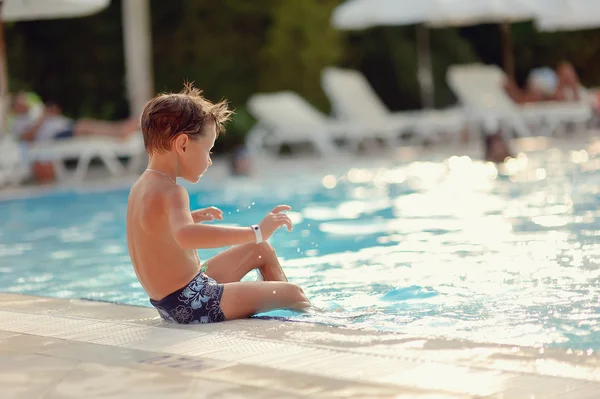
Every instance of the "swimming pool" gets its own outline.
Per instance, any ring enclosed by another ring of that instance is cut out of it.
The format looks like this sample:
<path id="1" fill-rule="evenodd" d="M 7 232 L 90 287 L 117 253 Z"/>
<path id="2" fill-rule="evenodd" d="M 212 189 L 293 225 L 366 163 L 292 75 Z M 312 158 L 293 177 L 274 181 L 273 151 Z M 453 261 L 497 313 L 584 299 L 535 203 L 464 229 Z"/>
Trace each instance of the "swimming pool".
<path id="1" fill-rule="evenodd" d="M 509 163 L 506 172 L 499 174 L 494 166 L 455 156 L 438 162 L 389 163 L 386 167 L 349 167 L 331 174 L 310 172 L 259 188 L 230 181 L 224 189 L 203 189 L 201 184 L 191 190 L 192 207 L 215 205 L 224 210 L 226 224 L 247 225 L 258 222 L 275 204 L 286 203 L 293 207 L 294 232 L 279 231 L 272 239 L 290 280 L 302 286 L 311 300 L 327 312 L 302 315 L 281 310 L 268 314 L 346 327 L 378 329 L 419 335 L 456 337 L 479 341 L 600 350 L 600 155 L 591 148 L 579 151 L 549 149 L 521 156 Z M 86 298 L 149 306 L 148 301 L 133 272 L 126 249 L 124 223 L 128 189 L 96 192 L 57 191 L 52 194 L 0 202 L 0 291 L 68 298 Z M 217 251 L 199 251 L 204 260 Z"/>

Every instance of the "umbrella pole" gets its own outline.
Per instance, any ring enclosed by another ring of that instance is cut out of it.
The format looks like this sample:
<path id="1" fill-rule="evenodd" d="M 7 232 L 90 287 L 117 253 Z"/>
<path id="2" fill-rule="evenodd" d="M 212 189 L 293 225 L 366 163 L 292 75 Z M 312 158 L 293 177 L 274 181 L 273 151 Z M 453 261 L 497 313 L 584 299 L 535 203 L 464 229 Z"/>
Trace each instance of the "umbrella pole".
<path id="1" fill-rule="evenodd" d="M 2 16 L 2 9 L 4 4 L 4 0 L 0 0 L 0 136 L 6 132 L 7 124 L 8 93 L 7 65 L 6 56 L 6 48 L 4 34 L 4 24 Z"/>
<path id="2" fill-rule="evenodd" d="M 512 46 L 511 37 L 511 26 L 509 22 L 503 22 L 500 26 L 503 56 L 503 64 L 504 70 L 509 79 L 514 80 L 515 75 L 514 62 L 514 56 Z"/>
<path id="3" fill-rule="evenodd" d="M 417 26 L 417 40 L 418 62 L 418 81 L 420 86 L 422 106 L 427 109 L 430 109 L 434 107 L 434 92 L 433 75 L 429 39 L 429 31 L 427 27 L 421 24 Z"/>
<path id="4" fill-rule="evenodd" d="M 150 23 L 150 9 L 149 0 L 126 0 L 122 2 L 122 22 L 124 46 L 124 54 L 126 74 L 126 85 L 130 111 L 130 115 L 136 116 L 140 115 L 146 103 L 153 95 L 154 90 L 153 86 L 151 28 Z"/>

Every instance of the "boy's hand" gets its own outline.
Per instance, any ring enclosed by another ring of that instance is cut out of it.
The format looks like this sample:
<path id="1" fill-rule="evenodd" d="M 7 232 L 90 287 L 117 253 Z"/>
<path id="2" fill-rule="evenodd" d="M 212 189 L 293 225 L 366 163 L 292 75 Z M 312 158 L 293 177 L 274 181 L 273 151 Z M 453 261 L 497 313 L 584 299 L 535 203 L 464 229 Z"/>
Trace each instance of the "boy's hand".
<path id="1" fill-rule="evenodd" d="M 288 231 L 292 231 L 292 223 L 290 218 L 285 214 L 279 212 L 291 210 L 291 207 L 286 205 L 279 205 L 272 210 L 259 224 L 262 234 L 263 240 L 267 240 L 278 229 L 283 226 L 287 226 Z"/>
<path id="2" fill-rule="evenodd" d="M 191 213 L 194 223 L 200 223 L 206 221 L 211 221 L 216 219 L 221 220 L 223 219 L 223 212 L 219 209 L 215 207 L 210 207 L 206 208 L 193 211 Z"/>

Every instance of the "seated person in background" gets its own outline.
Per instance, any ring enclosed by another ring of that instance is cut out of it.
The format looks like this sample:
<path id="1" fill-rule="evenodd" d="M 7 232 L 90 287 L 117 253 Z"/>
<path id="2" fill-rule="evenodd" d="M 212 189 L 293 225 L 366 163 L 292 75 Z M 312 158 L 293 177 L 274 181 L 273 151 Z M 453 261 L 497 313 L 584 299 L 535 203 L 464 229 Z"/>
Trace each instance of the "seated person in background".
<path id="1" fill-rule="evenodd" d="M 580 82 L 572 64 L 563 61 L 558 66 L 556 71 L 548 67 L 539 68 L 532 70 L 528 77 L 525 89 L 521 89 L 514 80 L 510 79 L 504 84 L 504 88 L 508 94 L 515 102 L 520 104 L 545 101 L 580 101 Z"/>
<path id="2" fill-rule="evenodd" d="M 485 160 L 487 162 L 492 162 L 498 164 L 503 163 L 507 158 L 512 157 L 512 155 L 508 145 L 501 133 L 496 133 L 492 134 L 484 134 Z"/>
<path id="3" fill-rule="evenodd" d="M 78 137 L 95 135 L 96 136 L 111 136 L 117 138 L 123 138 L 136 131 L 138 125 L 137 120 L 133 119 L 117 122 L 102 121 L 86 119 L 77 120 L 75 121 L 63 115 L 59 106 L 55 104 L 47 103 L 43 112 L 39 118 L 32 117 L 29 104 L 24 93 L 20 93 L 15 96 L 12 106 L 12 111 L 14 115 L 11 131 L 22 141 L 48 141 L 63 138 Z"/>
<path id="4" fill-rule="evenodd" d="M 248 152 L 246 148 L 241 146 L 234 150 L 231 156 L 230 166 L 231 174 L 234 176 L 250 176 L 252 168 L 252 163 Z"/>
<path id="5" fill-rule="evenodd" d="M 580 94 L 581 88 L 581 84 L 578 76 L 572 64 L 565 62 L 561 62 L 557 69 L 557 73 L 559 82 L 554 97 L 555 100 L 564 101 L 579 101 L 581 98 Z"/>
<path id="6" fill-rule="evenodd" d="M 230 156 L 230 160 L 229 164 L 230 168 L 230 172 L 232 176 L 250 176 L 252 172 L 252 161 L 248 150 L 246 147 L 244 138 L 239 136 L 233 139 L 233 150 Z"/>

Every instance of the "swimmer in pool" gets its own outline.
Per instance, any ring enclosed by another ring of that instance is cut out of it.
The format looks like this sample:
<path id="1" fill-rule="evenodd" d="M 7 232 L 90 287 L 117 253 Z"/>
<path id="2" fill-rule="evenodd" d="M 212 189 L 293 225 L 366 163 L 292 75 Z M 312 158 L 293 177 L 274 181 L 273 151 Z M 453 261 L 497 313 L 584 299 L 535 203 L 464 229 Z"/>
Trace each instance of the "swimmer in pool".
<path id="1" fill-rule="evenodd" d="M 256 225 L 245 227 L 228 227 L 204 224 L 210 221 L 223 219 L 223 212 L 213 207 L 191 211 L 187 190 L 175 182 L 178 177 L 196 184 L 212 163 L 210 155 L 215 142 L 232 113 L 224 101 L 213 103 L 204 98 L 201 91 L 188 84 L 181 93 L 159 95 L 147 103 L 141 115 L 141 124 L 146 150 L 149 156 L 148 167 L 135 183 L 130 191 L 127 213 L 127 238 L 129 254 L 136 274 L 150 301 L 163 319 L 179 323 L 210 323 L 249 317 L 255 314 L 280 308 L 301 310 L 309 307 L 310 303 L 300 287 L 287 281 L 274 250 L 266 240 L 282 227 L 292 230 L 292 223 L 285 211 L 292 209 L 285 205 L 277 206 Z M 217 248 L 230 247 L 202 264 L 196 249 Z M 263 281 L 239 282 L 250 270 L 258 270 Z"/>

